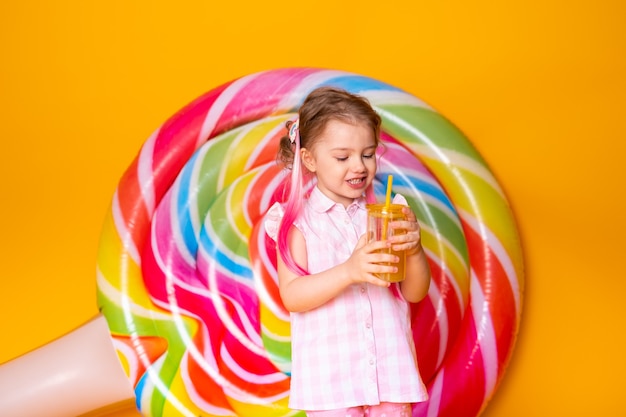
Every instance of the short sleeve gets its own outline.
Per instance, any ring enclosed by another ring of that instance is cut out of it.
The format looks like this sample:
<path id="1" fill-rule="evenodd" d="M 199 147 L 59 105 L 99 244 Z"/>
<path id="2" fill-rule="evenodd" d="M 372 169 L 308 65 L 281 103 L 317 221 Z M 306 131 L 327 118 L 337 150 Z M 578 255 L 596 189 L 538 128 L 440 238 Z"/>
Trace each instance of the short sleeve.
<path id="1" fill-rule="evenodd" d="M 272 206 L 268 211 L 265 217 L 264 224 L 266 233 L 276 242 L 279 227 L 282 219 L 284 215 L 284 209 L 280 203 L 276 202 Z"/>
<path id="2" fill-rule="evenodd" d="M 394 204 L 398 204 L 406 206 L 408 206 L 408 203 L 406 199 L 403 195 L 399 194 L 396 194 L 393 199 L 392 202 Z"/>

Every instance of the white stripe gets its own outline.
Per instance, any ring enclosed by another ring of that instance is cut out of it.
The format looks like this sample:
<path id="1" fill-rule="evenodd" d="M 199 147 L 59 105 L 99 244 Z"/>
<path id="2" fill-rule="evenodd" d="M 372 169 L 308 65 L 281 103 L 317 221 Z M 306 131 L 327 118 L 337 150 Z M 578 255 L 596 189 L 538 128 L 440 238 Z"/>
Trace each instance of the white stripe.
<path id="1" fill-rule="evenodd" d="M 480 402 L 484 403 L 485 399 L 489 398 L 494 389 L 497 382 L 498 368 L 498 361 L 497 342 L 493 323 L 489 309 L 489 304 L 485 299 L 479 280 L 472 270 L 471 279 L 471 308 L 476 327 L 477 337 L 484 365 L 485 379 L 485 398 Z"/>
<path id="2" fill-rule="evenodd" d="M 150 218 L 155 208 L 155 203 L 153 162 L 153 155 L 155 142 L 159 132 L 158 128 L 148 139 L 142 147 L 141 151 L 138 157 L 137 174 L 142 197 L 145 203 Z"/>
<path id="3" fill-rule="evenodd" d="M 153 231 L 152 236 L 157 235 L 156 231 L 156 227 L 159 221 L 169 221 L 169 227 L 172 232 L 173 242 L 163 242 L 166 244 L 166 251 L 170 252 L 173 250 L 167 246 L 169 243 L 173 243 L 187 265 L 194 269 L 196 264 L 195 254 L 190 253 L 185 243 L 180 226 L 181 225 L 178 210 L 178 195 L 180 191 L 180 182 L 178 179 L 167 193 L 165 198 L 169 198 L 170 214 L 169 220 L 158 214 L 154 218 L 152 227 Z M 190 193 L 188 200 L 186 201 L 187 207 L 194 207 L 196 198 L 195 189 L 194 184 L 190 184 Z M 153 240 L 154 244 L 153 249 L 162 252 L 157 240 Z"/>
<path id="4" fill-rule="evenodd" d="M 359 93 L 368 98 L 373 106 L 396 105 L 408 105 L 432 110 L 434 109 L 422 100 L 404 91 L 390 90 L 365 90 L 366 91 Z"/>
<path id="5" fill-rule="evenodd" d="M 128 364 L 128 377 L 129 381 L 133 384 L 138 380 L 138 369 L 139 365 L 138 360 L 138 353 L 132 348 L 126 344 L 121 342 L 117 339 L 113 337 L 110 337 L 116 351 L 120 352 L 121 354 L 126 360 Z"/>
<path id="6" fill-rule="evenodd" d="M 441 297 L 441 293 L 435 282 L 429 288 L 428 296 L 435 310 L 435 317 L 437 317 L 437 326 L 439 330 L 439 349 L 436 365 L 437 369 L 443 362 L 449 341 L 449 333 L 448 328 L 449 324 L 448 315 L 445 302 Z"/>
<path id="7" fill-rule="evenodd" d="M 443 381 L 445 372 L 442 368 L 437 374 L 435 380 L 432 385 L 428 404 L 427 417 L 437 417 L 439 414 L 441 403 L 441 398 L 443 386 Z"/>
<path id="8" fill-rule="evenodd" d="M 196 149 L 209 138 L 218 122 L 220 121 L 222 114 L 235 95 L 236 95 L 255 79 L 259 77 L 262 73 L 248 75 L 236 80 L 223 90 L 211 106 L 204 120 L 196 145 Z"/>

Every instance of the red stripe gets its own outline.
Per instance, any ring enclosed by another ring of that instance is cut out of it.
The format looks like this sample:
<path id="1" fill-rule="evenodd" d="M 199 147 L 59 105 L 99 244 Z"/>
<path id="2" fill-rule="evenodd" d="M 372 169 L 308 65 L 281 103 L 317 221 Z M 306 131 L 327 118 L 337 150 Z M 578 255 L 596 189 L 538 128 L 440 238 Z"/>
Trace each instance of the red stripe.
<path id="1" fill-rule="evenodd" d="M 144 245 L 145 240 L 148 234 L 150 226 L 150 219 L 147 208 L 141 196 L 142 195 L 138 180 L 137 171 L 138 159 L 136 158 L 124 174 L 119 183 L 118 188 L 118 201 L 122 217 L 127 230 L 130 234 L 135 246 L 140 250 Z"/>
<path id="2" fill-rule="evenodd" d="M 416 349 L 417 359 L 421 377 L 427 385 L 436 375 L 438 368 L 437 362 L 440 348 L 440 327 L 437 322 L 435 309 L 430 299 L 426 299 L 418 304 L 412 306 L 412 324 L 413 336 Z M 425 322 L 429 322 L 428 326 L 424 325 Z"/>
<path id="3" fill-rule="evenodd" d="M 438 417 L 453 417 L 476 416 L 480 410 L 485 399 L 485 377 L 483 357 L 477 338 L 476 328 L 472 313 L 468 307 L 463 323 L 463 330 L 459 336 L 459 341 L 449 356 L 449 360 L 443 372 L 444 381 L 440 409 Z"/>
<path id="4" fill-rule="evenodd" d="M 468 244 L 470 248 L 470 262 L 479 280 L 494 328 L 497 343 L 498 365 L 498 376 L 500 376 L 512 350 L 517 329 L 517 314 L 514 296 L 510 282 L 502 265 L 491 249 L 481 238 L 479 234 L 465 224 L 463 224 Z"/>

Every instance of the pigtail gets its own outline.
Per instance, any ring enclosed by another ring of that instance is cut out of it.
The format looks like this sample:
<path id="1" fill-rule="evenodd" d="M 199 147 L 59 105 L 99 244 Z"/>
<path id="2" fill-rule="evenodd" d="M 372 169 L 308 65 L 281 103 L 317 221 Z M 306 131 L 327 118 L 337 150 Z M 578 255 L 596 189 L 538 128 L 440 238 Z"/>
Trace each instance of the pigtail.
<path id="1" fill-rule="evenodd" d="M 278 252 L 288 269 L 299 275 L 305 275 L 309 273 L 306 270 L 296 263 L 290 251 L 288 238 L 290 229 L 299 216 L 303 209 L 305 196 L 305 186 L 303 176 L 300 152 L 300 141 L 297 123 L 297 122 L 287 122 L 287 127 L 290 133 L 289 137 L 283 138 L 282 143 L 286 139 L 290 141 L 289 148 L 296 147 L 292 153 L 293 157 L 291 167 L 291 175 L 286 180 L 286 190 L 287 198 L 284 207 L 284 214 L 279 229 L 277 239 Z"/>

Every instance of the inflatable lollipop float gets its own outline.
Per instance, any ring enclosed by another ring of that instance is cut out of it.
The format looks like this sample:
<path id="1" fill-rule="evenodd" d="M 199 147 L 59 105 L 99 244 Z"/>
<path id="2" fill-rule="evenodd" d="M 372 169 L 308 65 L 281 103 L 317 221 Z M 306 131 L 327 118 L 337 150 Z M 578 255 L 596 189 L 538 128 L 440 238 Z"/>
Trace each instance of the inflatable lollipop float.
<path id="1" fill-rule="evenodd" d="M 88 334 L 71 342 L 73 333 L 0 367 L 0 409 L 15 411 L 12 415 L 43 415 L 34 411 L 34 401 L 63 415 L 76 415 L 132 397 L 144 416 L 304 416 L 287 408 L 290 372 L 290 342 L 289 315 L 279 300 L 274 242 L 263 232 L 265 211 L 282 196 L 284 174 L 274 161 L 286 121 L 294 118 L 307 93 L 317 87 L 330 84 L 367 97 L 383 119 L 381 137 L 386 151 L 380 155 L 375 190 L 384 199 L 384 178 L 394 176 L 394 191 L 405 195 L 422 225 L 422 240 L 434 275 L 428 297 L 412 308 L 413 333 L 422 377 L 427 384 L 430 400 L 414 405 L 413 416 L 475 417 L 484 409 L 497 388 L 512 352 L 520 320 L 524 274 L 519 237 L 512 212 L 501 187 L 476 149 L 453 124 L 416 97 L 383 82 L 348 72 L 308 68 L 287 68 L 251 74 L 215 88 L 184 107 L 154 132 L 120 180 L 102 230 L 97 265 L 97 299 L 101 315 L 75 332 Z M 86 367 L 76 353 L 50 366 L 51 351 L 72 352 L 66 343 L 93 354 L 84 360 L 100 363 L 92 373 L 69 371 Z M 72 382 L 84 388 L 79 397 L 60 385 Z"/>

